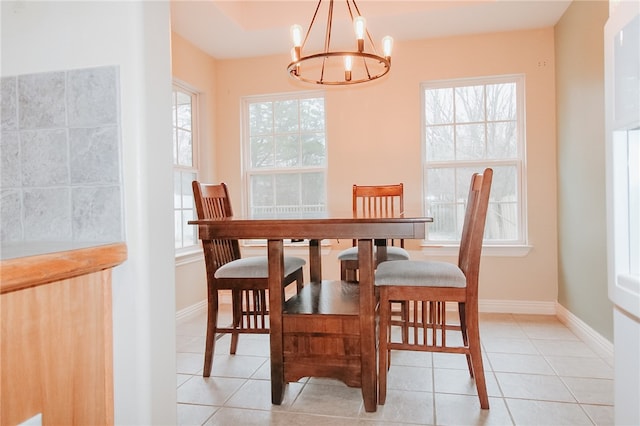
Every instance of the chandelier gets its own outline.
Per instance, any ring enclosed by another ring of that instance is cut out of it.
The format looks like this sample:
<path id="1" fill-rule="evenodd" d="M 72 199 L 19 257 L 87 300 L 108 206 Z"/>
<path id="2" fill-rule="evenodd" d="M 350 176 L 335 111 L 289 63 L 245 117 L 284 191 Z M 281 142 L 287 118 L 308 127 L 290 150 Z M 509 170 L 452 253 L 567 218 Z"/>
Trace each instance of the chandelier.
<path id="1" fill-rule="evenodd" d="M 372 37 L 366 27 L 366 19 L 361 15 L 355 0 L 345 0 L 347 10 L 352 24 L 355 37 L 353 44 L 356 50 L 331 50 L 331 43 L 334 0 L 329 1 L 324 38 L 324 49 L 315 53 L 307 53 L 304 49 L 311 33 L 323 0 L 319 0 L 304 39 L 302 26 L 296 24 L 291 27 L 291 35 L 294 46 L 291 51 L 292 62 L 287 67 L 290 76 L 304 82 L 325 85 L 346 85 L 367 82 L 380 78 L 389 72 L 391 64 L 392 37 L 386 35 L 382 40 L 382 56 L 377 53 Z"/>

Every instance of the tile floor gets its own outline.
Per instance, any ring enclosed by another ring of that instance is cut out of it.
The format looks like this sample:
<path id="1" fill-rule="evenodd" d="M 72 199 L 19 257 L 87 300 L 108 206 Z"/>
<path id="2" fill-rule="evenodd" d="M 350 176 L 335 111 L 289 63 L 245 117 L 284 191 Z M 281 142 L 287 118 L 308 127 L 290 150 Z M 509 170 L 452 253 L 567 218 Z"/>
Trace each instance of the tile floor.
<path id="1" fill-rule="evenodd" d="M 484 352 L 486 377 L 491 409 L 480 410 L 473 380 L 469 377 L 464 355 L 393 352 L 389 377 L 387 402 L 374 413 L 365 413 L 359 388 L 350 388 L 338 381 L 316 378 L 306 378 L 288 385 L 283 403 L 279 406 L 272 405 L 270 399 L 270 384 L 269 343 L 267 335 L 240 335 L 237 355 L 229 355 L 229 335 L 221 336 L 216 345 L 212 377 L 202 378 L 202 371 L 206 314 L 199 315 L 179 321 L 177 328 L 177 373 L 178 424 L 186 425 L 453 425 L 613 425 L 613 361 L 601 357 L 553 316 L 502 314 L 481 314 L 481 335 Z"/>

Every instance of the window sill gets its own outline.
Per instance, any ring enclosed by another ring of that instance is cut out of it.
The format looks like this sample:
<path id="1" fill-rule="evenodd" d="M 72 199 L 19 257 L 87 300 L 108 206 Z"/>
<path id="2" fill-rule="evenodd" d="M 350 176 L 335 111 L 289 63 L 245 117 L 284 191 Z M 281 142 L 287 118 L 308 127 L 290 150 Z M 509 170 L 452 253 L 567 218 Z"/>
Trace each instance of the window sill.
<path id="1" fill-rule="evenodd" d="M 176 266 L 183 265 L 203 260 L 203 251 L 201 246 L 194 246 L 189 248 L 181 249 L 175 253 L 175 262 Z"/>
<path id="2" fill-rule="evenodd" d="M 487 246 L 483 246 L 482 255 L 486 256 L 503 257 L 526 257 L 534 247 L 529 245 L 489 245 Z M 435 257 L 440 256 L 444 257 L 457 256 L 459 251 L 459 245 L 423 245 L 421 250 L 424 255 L 431 257 Z"/>

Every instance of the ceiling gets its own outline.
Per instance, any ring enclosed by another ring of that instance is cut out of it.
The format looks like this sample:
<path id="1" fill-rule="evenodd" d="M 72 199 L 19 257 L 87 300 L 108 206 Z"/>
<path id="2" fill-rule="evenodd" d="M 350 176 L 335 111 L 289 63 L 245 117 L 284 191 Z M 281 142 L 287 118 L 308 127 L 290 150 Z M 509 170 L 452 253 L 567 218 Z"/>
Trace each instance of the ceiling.
<path id="1" fill-rule="evenodd" d="M 412 0 L 359 0 L 357 4 L 361 14 L 367 18 L 367 27 L 378 46 L 383 35 L 391 35 L 396 41 L 547 27 L 555 25 L 570 4 L 571 0 Z M 292 24 L 297 23 L 307 30 L 317 4 L 316 0 L 283 1 L 263 0 L 244 1 L 238 0 L 171 0 L 171 13 L 172 29 L 210 55 L 218 59 L 249 57 L 288 53 L 292 47 L 288 31 Z M 342 0 L 336 0 L 334 8 L 334 33 L 331 47 L 339 46 L 343 39 L 351 38 L 347 10 Z M 328 0 L 324 0 L 312 33 L 318 35 L 318 40 L 309 42 L 315 50 L 321 43 L 320 39 L 324 37 Z"/>

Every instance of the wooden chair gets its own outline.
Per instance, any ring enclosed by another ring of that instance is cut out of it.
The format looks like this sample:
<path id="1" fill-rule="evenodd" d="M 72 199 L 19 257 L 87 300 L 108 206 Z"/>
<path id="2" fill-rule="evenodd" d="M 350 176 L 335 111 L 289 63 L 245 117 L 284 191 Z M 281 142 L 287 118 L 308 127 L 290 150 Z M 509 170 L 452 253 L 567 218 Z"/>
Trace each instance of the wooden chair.
<path id="1" fill-rule="evenodd" d="M 376 270 L 375 283 L 380 295 L 379 378 L 379 403 L 384 404 L 386 397 L 387 370 L 390 366 L 390 350 L 407 350 L 466 354 L 469 371 L 475 381 L 481 408 L 488 409 L 489 405 L 484 374 L 480 342 L 478 318 L 478 278 L 483 238 L 493 171 L 488 167 L 482 174 L 474 174 L 471 181 L 457 264 L 435 261 L 404 261 L 382 262 Z M 405 336 L 405 330 L 411 330 L 409 341 L 399 342 L 391 336 L 392 325 L 398 325 L 398 320 L 391 320 L 391 302 L 400 300 L 409 304 L 409 320 L 400 324 Z M 459 324 L 447 323 L 446 302 L 457 302 L 459 319 Z M 457 345 L 448 338 L 452 330 L 461 331 L 461 344 Z"/>
<path id="2" fill-rule="evenodd" d="M 369 186 L 353 185 L 352 198 L 352 209 L 353 217 L 404 217 L 403 190 L 403 183 L 399 184 L 391 185 Z M 340 262 L 341 274 L 341 280 L 350 281 L 358 281 L 357 275 L 358 267 L 358 250 L 356 246 L 356 241 L 352 241 L 353 247 L 346 249 L 339 253 L 338 258 Z M 399 240 L 399 247 L 394 246 L 395 242 L 392 240 L 387 242 L 387 260 L 409 260 L 409 254 L 404 248 L 404 240 Z"/>
<path id="3" fill-rule="evenodd" d="M 253 333 L 268 334 L 268 300 L 266 293 L 268 286 L 268 262 L 266 256 L 242 258 L 238 240 L 202 240 L 203 245 L 208 287 L 208 314 L 203 377 L 210 377 L 217 332 L 232 333 L 230 353 L 235 354 L 237 347 L 239 333 Z M 194 180 L 192 185 L 198 219 L 207 219 L 232 217 L 232 209 L 226 184 L 222 183 L 218 185 L 202 184 Z M 284 286 L 296 281 L 298 291 L 302 288 L 304 259 L 294 257 L 284 256 Z M 217 323 L 218 311 L 218 290 L 231 290 L 233 318 L 230 327 L 219 327 Z"/>

